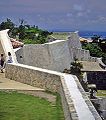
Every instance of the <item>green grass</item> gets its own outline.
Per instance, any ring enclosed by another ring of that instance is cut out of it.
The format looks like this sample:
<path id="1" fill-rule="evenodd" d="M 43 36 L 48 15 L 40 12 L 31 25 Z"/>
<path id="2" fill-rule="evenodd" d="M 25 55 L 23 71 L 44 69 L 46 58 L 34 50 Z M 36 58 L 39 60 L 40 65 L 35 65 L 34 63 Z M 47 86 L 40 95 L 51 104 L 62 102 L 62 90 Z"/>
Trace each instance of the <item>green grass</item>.
<path id="1" fill-rule="evenodd" d="M 53 105 L 53 104 L 49 102 L 44 99 L 43 99 L 29 95 L 21 94 L 23 93 L 11 92 L 1 92 L 0 90 L 0 120 L 64 120 L 64 118 L 62 108 L 60 101 L 60 97 L 61 96 L 57 95 L 56 105 Z"/>
<path id="2" fill-rule="evenodd" d="M 68 36 L 68 33 L 63 32 L 57 33 L 59 32 L 55 33 L 51 34 L 53 35 L 50 35 L 58 39 L 66 40 Z"/>
<path id="3" fill-rule="evenodd" d="M 98 96 L 102 96 L 106 97 L 106 90 L 98 90 L 97 95 Z"/>

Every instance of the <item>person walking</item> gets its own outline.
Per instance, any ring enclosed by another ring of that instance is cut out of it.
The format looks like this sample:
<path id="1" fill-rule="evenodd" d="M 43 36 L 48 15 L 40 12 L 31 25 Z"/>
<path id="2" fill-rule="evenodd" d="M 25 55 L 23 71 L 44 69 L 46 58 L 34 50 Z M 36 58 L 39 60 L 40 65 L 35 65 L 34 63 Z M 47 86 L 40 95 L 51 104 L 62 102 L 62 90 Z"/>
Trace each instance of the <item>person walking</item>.
<path id="1" fill-rule="evenodd" d="M 3 73 L 4 65 L 5 60 L 4 55 L 5 54 L 1 54 L 0 62 L 1 68 L 1 73 Z"/>
<path id="2" fill-rule="evenodd" d="M 8 52 L 7 64 L 8 63 L 12 63 L 13 62 L 12 57 L 10 52 Z"/>

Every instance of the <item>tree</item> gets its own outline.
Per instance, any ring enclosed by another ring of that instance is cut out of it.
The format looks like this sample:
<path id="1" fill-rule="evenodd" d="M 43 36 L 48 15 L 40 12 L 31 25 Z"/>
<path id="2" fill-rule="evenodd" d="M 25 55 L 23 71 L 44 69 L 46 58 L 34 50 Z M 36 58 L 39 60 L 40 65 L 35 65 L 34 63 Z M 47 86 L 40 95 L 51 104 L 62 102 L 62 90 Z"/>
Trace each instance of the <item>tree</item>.
<path id="1" fill-rule="evenodd" d="M 71 63 L 71 68 L 70 66 L 71 73 L 80 75 L 81 73 L 81 68 L 83 68 L 83 65 L 77 60 L 79 59 L 74 58 L 74 62 Z"/>
<path id="2" fill-rule="evenodd" d="M 15 25 L 11 20 L 7 18 L 6 21 L 1 23 L 0 26 L 0 30 L 10 29 L 11 31 L 15 26 Z"/>
<path id="3" fill-rule="evenodd" d="M 90 55 L 93 57 L 102 57 L 103 62 L 106 64 L 106 53 L 104 52 L 103 51 L 99 45 L 100 44 L 94 43 L 89 43 L 87 44 L 82 44 L 82 48 L 90 51 Z"/>
<path id="4" fill-rule="evenodd" d="M 83 49 L 89 50 L 90 51 L 90 55 L 94 57 L 102 57 L 102 53 L 103 55 L 102 50 L 96 43 L 89 43 L 87 44 L 83 46 L 82 45 Z"/>
<path id="5" fill-rule="evenodd" d="M 39 27 L 34 25 L 35 26 L 32 26 L 28 24 L 27 23 L 24 19 L 19 19 L 19 24 L 20 22 L 19 26 L 16 26 L 11 20 L 7 18 L 6 21 L 2 22 L 0 25 L 0 30 L 10 29 L 9 34 L 10 37 L 14 38 L 18 38 L 23 42 L 27 44 L 27 43 L 30 44 L 28 43 L 32 44 L 30 43 L 35 44 L 43 44 L 48 41 L 47 40 L 48 35 L 52 34 L 50 33 L 49 32 L 45 30 L 39 29 Z"/>
<path id="6" fill-rule="evenodd" d="M 0 30 L 10 29 L 9 32 L 9 36 L 15 38 L 18 32 L 18 30 L 15 24 L 8 18 L 7 17 L 6 21 L 2 22 L 0 25 Z"/>
<path id="7" fill-rule="evenodd" d="M 25 37 L 25 26 L 24 26 L 21 24 L 18 28 L 19 39 L 23 40 Z"/>

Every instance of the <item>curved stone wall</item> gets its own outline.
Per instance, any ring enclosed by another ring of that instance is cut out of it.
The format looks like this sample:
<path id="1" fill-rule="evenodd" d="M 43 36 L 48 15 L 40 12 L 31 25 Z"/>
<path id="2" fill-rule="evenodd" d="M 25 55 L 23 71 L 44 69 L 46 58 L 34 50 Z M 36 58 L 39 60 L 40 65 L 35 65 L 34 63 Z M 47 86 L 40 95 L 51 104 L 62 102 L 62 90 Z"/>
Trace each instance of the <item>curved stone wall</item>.
<path id="1" fill-rule="evenodd" d="M 67 74 L 61 73 L 54 71 L 49 70 L 35 67 L 19 64 L 7 64 L 6 69 L 6 77 L 11 79 L 14 80 L 24 83 L 34 86 L 38 87 L 43 88 L 46 90 L 57 92 L 60 94 L 62 102 L 63 110 L 64 110 L 65 120 L 101 120 L 101 119 L 94 107 L 88 98 L 82 87 L 79 82 L 77 78 L 74 76 Z"/>

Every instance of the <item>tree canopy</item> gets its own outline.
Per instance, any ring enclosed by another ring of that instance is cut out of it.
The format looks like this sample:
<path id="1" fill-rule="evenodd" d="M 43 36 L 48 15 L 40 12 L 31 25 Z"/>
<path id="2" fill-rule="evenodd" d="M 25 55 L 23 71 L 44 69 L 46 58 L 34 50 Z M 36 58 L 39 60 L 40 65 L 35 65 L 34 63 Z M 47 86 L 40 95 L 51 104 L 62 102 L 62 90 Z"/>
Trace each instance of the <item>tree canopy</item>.
<path id="1" fill-rule="evenodd" d="M 37 26 L 33 25 L 33 26 L 28 24 L 22 19 L 19 20 L 19 26 L 18 26 L 9 19 L 7 17 L 6 21 L 3 21 L 0 25 L 0 30 L 10 29 L 9 34 L 9 36 L 13 38 L 17 38 L 18 39 L 26 44 L 42 44 L 48 41 L 47 40 L 48 35 L 52 34 L 53 33 L 46 31 L 48 30 L 43 30 L 41 29 Z"/>
<path id="2" fill-rule="evenodd" d="M 90 51 L 90 55 L 94 57 L 102 57 L 103 62 L 106 64 L 106 54 L 103 50 L 98 43 L 85 43 L 87 44 L 82 44 L 82 48 Z"/>

